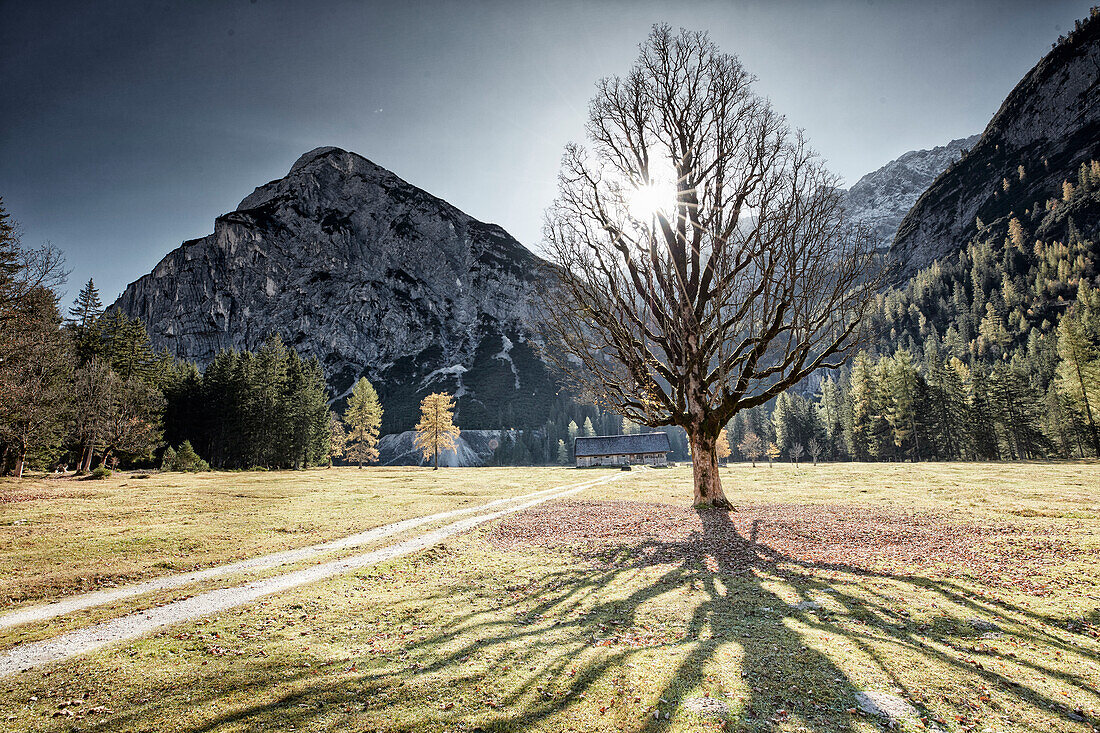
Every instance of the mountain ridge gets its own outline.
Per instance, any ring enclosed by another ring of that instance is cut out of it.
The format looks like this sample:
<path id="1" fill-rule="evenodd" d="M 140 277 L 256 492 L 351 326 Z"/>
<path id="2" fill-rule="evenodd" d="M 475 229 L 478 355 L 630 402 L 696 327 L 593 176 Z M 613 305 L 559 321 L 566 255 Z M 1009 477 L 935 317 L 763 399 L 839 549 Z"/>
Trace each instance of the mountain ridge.
<path id="1" fill-rule="evenodd" d="M 889 248 L 904 217 L 931 183 L 951 164 L 957 161 L 967 149 L 977 142 L 979 135 L 953 140 L 943 145 L 927 149 L 908 151 L 862 177 L 844 193 L 844 203 L 851 219 L 870 228 L 880 252 Z"/>

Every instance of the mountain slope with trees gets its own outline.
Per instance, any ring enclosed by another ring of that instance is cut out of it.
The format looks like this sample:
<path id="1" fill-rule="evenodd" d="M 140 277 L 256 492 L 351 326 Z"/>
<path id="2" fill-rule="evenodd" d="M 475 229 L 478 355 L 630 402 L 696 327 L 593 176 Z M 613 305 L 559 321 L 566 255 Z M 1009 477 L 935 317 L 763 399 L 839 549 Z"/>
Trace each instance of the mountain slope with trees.
<path id="1" fill-rule="evenodd" d="M 1036 207 L 1042 207 L 1062 181 L 1074 181 L 1081 164 L 1100 157 L 1100 105 L 1096 96 L 1100 77 L 1100 15 L 1095 8 L 1088 19 L 1078 22 L 1074 30 L 1054 44 L 1053 49 L 1012 90 L 975 145 L 928 188 L 902 222 L 890 251 L 904 279 L 938 260 L 952 255 L 988 226 L 1005 233 L 1011 217 L 1033 216 Z M 1076 216 L 1075 223 L 1085 237 L 1094 236 L 1100 223 L 1100 210 L 1091 209 Z M 1064 219 L 1060 228 L 1044 233 L 1048 239 L 1069 239 Z"/>

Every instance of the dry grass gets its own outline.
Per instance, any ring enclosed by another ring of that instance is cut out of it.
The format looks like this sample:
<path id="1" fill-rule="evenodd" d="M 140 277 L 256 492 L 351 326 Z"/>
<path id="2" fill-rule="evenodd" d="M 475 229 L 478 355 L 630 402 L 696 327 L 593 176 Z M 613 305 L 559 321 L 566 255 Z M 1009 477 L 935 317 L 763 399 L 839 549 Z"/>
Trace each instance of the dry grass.
<path id="1" fill-rule="evenodd" d="M 186 474 L 155 474 L 143 480 L 125 472 L 101 481 L 47 478 L 26 480 L 0 479 L 0 600 L 10 607 L 165 574 L 180 572 L 331 540 L 402 519 L 483 503 L 488 500 L 547 488 L 575 478 L 576 474 L 557 469 L 452 469 L 435 472 L 419 468 L 376 468 L 343 468 L 296 471 Z"/>
<path id="2" fill-rule="evenodd" d="M 690 473 L 682 469 L 636 472 L 563 503 L 549 504 L 498 521 L 415 557 L 305 588 L 124 646 L 5 680 L 0 689 L 0 725 L 15 731 L 491 731 L 879 731 L 884 723 L 855 710 L 855 693 L 874 690 L 907 699 L 919 716 L 897 724 L 907 730 L 1086 733 L 1100 719 L 1100 650 L 1099 465 L 959 465 L 731 468 L 725 482 L 741 513 L 690 511 Z M 723 706 L 720 720 L 691 711 L 700 705 Z M 1011 577 L 1026 577 L 1042 594 Z"/>

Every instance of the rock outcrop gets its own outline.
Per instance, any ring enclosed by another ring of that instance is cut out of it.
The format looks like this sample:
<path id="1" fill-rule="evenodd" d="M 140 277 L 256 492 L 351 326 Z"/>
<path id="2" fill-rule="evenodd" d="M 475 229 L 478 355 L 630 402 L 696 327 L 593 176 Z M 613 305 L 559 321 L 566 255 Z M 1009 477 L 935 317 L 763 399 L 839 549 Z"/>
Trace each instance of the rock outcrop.
<path id="1" fill-rule="evenodd" d="M 213 234 L 185 243 L 125 290 L 115 306 L 146 323 L 152 342 L 178 357 L 205 364 L 221 349 L 255 349 L 274 332 L 304 355 L 320 358 L 335 398 L 342 398 L 361 375 L 376 384 L 385 407 L 384 432 L 407 430 L 417 420 L 419 400 L 430 391 L 449 391 L 457 396 L 459 425 L 470 428 L 522 427 L 543 421 L 555 391 L 545 366 L 533 351 L 530 300 L 539 259 L 498 226 L 482 223 L 360 156 L 327 146 L 303 154 L 285 177 L 255 189 L 235 210 L 216 219 Z"/>
<path id="2" fill-rule="evenodd" d="M 940 176 L 919 199 L 900 226 L 890 252 L 899 267 L 899 278 L 906 278 L 941 257 L 956 252 L 977 232 L 976 222 L 979 218 L 986 226 L 1017 216 L 1057 195 L 1063 180 L 1076 181 L 1078 165 L 1100 155 L 1100 14 L 1094 13 L 1090 19 L 1078 23 L 1076 29 L 1060 41 L 1012 90 L 973 148 Z"/>
<path id="3" fill-rule="evenodd" d="M 850 218 L 867 226 L 873 233 L 879 250 L 885 252 L 893 241 L 901 222 L 920 196 L 947 167 L 961 158 L 962 154 L 979 141 L 979 134 L 966 138 L 954 140 L 945 145 L 926 150 L 910 151 L 863 177 L 844 194 L 844 203 Z"/>

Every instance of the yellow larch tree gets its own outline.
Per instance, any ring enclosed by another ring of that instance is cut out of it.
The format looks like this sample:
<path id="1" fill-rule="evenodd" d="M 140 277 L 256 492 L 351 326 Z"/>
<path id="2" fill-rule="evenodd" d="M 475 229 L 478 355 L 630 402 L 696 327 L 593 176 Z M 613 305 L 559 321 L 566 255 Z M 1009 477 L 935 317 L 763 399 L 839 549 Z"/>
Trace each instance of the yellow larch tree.
<path id="1" fill-rule="evenodd" d="M 415 427 L 415 447 L 422 452 L 425 459 L 433 458 L 433 470 L 437 470 L 439 465 L 439 452 L 446 450 L 455 450 L 460 430 L 453 422 L 454 403 L 452 395 L 445 393 L 433 393 L 424 398 L 421 404 L 421 419 Z"/>
<path id="2" fill-rule="evenodd" d="M 346 456 L 348 460 L 356 462 L 361 469 L 364 463 L 377 462 L 379 455 L 377 448 L 383 411 L 376 390 L 364 376 L 357 382 L 350 395 L 344 417 L 346 429 Z"/>

